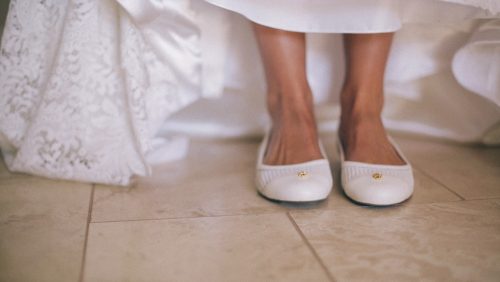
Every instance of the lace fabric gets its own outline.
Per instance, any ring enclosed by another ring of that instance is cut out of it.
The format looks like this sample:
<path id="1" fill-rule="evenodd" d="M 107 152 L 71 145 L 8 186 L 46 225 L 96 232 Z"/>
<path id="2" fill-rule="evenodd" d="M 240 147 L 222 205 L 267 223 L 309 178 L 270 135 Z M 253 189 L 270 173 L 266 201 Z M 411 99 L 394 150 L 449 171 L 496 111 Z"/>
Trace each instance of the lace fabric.
<path id="1" fill-rule="evenodd" d="M 129 15 L 115 1 L 85 0 L 50 0 L 44 1 L 12 0 L 2 40 L 0 59 L 0 118 L 1 146 L 9 169 L 55 178 L 114 184 L 127 185 L 132 175 L 147 175 L 150 169 L 144 157 L 152 148 L 152 139 L 166 117 L 196 99 L 196 91 L 179 91 L 180 81 L 184 81 L 181 73 L 192 73 L 197 71 L 195 58 L 191 71 L 183 72 L 154 52 Z M 184 46 L 182 56 L 190 58 L 198 54 L 191 48 L 197 44 L 192 35 L 184 39 L 181 35 L 177 43 Z M 197 31 L 188 23 L 174 23 L 184 27 L 177 29 L 194 35 Z M 175 1 L 165 1 L 165 5 L 174 5 Z M 182 9 L 174 10 L 169 13 L 183 13 Z"/>

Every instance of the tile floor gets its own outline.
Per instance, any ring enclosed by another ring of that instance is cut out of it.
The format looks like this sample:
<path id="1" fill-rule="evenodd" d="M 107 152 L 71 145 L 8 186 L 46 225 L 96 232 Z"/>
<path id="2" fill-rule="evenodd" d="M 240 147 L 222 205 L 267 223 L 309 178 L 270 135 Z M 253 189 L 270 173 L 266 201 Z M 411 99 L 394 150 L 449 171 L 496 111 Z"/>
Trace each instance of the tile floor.
<path id="1" fill-rule="evenodd" d="M 500 281 L 500 148 L 469 147 L 418 138 L 399 136 L 397 140 L 413 164 L 416 180 L 416 193 L 407 203 L 391 208 L 372 208 L 355 205 L 347 200 L 336 186 L 329 199 L 317 204 L 297 205 L 268 202 L 256 194 L 253 184 L 253 170 L 258 140 L 194 140 L 188 158 L 182 162 L 154 167 L 154 177 L 138 179 L 130 188 L 104 186 L 52 180 L 9 172 L 0 164 L 0 281 L 406 281 Z M 323 139 L 332 160 L 337 160 L 333 135 L 324 135 Z M 338 172 L 338 163 L 333 161 L 334 173 Z"/>

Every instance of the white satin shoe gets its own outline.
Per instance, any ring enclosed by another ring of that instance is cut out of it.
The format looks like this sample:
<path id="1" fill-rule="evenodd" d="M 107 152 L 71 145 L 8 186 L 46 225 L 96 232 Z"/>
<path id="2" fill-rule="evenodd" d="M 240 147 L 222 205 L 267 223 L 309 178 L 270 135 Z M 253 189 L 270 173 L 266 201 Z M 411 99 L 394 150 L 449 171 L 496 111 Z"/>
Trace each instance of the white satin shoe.
<path id="1" fill-rule="evenodd" d="M 406 164 L 404 165 L 382 165 L 351 161 L 346 161 L 342 144 L 339 137 L 337 141 L 341 162 L 341 184 L 346 195 L 354 201 L 359 203 L 378 206 L 385 206 L 400 203 L 410 198 L 413 193 L 414 187 L 414 182 L 412 168 L 410 164 L 393 140 L 388 138 L 396 151 Z"/>
<path id="2" fill-rule="evenodd" d="M 330 166 L 323 149 L 322 145 L 320 144 L 323 159 L 314 160 L 297 164 L 285 165 L 267 165 L 263 163 L 264 156 L 266 151 L 269 139 L 269 134 L 267 134 L 261 144 L 259 150 L 256 171 L 256 183 L 259 193 L 269 199 L 290 202 L 306 202 L 323 200 L 327 198 L 332 188 L 333 184 L 332 176 Z"/>

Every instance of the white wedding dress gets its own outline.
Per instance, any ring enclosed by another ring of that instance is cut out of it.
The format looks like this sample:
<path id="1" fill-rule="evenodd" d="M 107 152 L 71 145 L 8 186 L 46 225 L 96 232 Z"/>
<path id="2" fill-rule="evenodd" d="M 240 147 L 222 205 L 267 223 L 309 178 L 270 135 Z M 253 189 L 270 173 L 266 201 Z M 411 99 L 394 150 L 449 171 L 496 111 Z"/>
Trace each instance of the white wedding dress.
<path id="1" fill-rule="evenodd" d="M 261 66 L 248 22 L 241 17 L 199 0 L 49 0 L 45 1 L 11 0 L 1 44 L 0 66 L 0 146 L 8 169 L 54 178 L 122 185 L 128 185 L 133 175 L 149 175 L 151 164 L 181 158 L 187 147 L 186 140 L 175 135 L 185 133 L 198 135 L 237 136 L 255 134 L 264 126 L 266 118 L 262 101 L 264 85 Z M 428 16 L 423 27 L 414 26 L 416 13 L 408 14 L 389 0 L 391 17 L 386 14 L 378 24 L 366 24 L 374 18 L 359 14 L 354 24 L 372 28 L 358 31 L 371 32 L 401 29 L 396 38 L 388 69 L 386 123 L 389 128 L 455 140 L 492 143 L 500 143 L 500 63 L 500 22 L 495 18 L 500 10 L 497 0 L 453 0 L 462 4 L 450 4 L 457 12 L 441 19 L 439 24 L 429 22 L 442 10 L 437 1 L 428 0 L 426 5 L 437 5 L 432 17 L 424 13 L 416 16 Z M 335 97 L 342 72 L 339 39 L 316 34 L 309 37 L 309 74 L 318 104 L 320 124 L 324 130 L 334 130 L 336 114 Z M 278 24 L 300 23 L 294 29 L 316 32 L 348 32 L 337 27 L 354 22 L 345 20 L 314 26 L 281 17 L 288 22 Z M 274 15 L 260 19 L 259 7 L 242 8 L 228 7 L 229 3 L 257 3 L 261 1 L 209 1 L 230 8 L 264 24 Z M 202 97 L 219 98 L 199 101 L 184 111 L 178 111 Z M 352 3 L 357 1 L 335 0 L 338 5 Z M 265 1 L 278 4 L 283 1 Z"/>
<path id="2" fill-rule="evenodd" d="M 298 0 L 275 0 L 271 1 L 263 0 L 206 0 L 211 3 L 232 11 L 242 14 L 251 20 L 260 24 L 276 28 L 300 32 L 331 33 L 359 33 L 392 32 L 399 30 L 405 22 L 425 21 L 442 23 L 447 22 L 451 23 L 470 18 L 488 17 L 500 11 L 500 0 L 445 0 L 441 1 L 431 0 Z M 481 7 L 484 9 L 470 9 L 471 6 Z M 455 5 L 460 2 L 465 5 Z"/>

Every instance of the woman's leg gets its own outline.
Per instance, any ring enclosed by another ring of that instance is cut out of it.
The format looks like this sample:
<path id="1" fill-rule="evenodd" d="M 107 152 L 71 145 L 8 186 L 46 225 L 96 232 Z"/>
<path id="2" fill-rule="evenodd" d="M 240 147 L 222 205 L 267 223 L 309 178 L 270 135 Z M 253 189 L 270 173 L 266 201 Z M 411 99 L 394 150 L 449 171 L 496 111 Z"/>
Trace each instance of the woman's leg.
<path id="1" fill-rule="evenodd" d="M 293 164 L 322 158 L 318 143 L 317 131 L 313 109 L 313 100 L 310 88 L 306 78 L 305 35 L 301 33 L 290 32 L 254 24 L 254 29 L 259 46 L 266 74 L 268 110 L 272 120 L 272 130 L 268 147 L 264 160 L 264 164 L 275 165 Z"/>
<path id="2" fill-rule="evenodd" d="M 393 36 L 393 33 L 381 33 L 377 34 L 348 34 L 344 35 L 345 42 L 347 67 L 346 72 L 346 78 L 341 95 L 341 106 L 342 110 L 339 134 L 345 150 L 347 160 L 378 164 L 386 164 L 401 165 L 405 162 L 400 158 L 389 142 L 381 118 L 381 114 L 384 102 L 383 93 L 384 72 Z"/>

